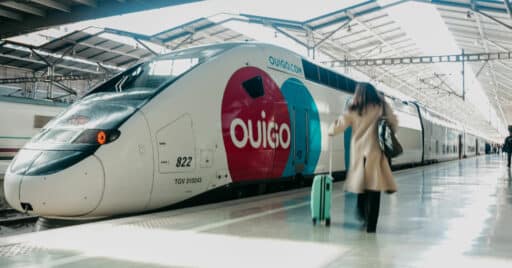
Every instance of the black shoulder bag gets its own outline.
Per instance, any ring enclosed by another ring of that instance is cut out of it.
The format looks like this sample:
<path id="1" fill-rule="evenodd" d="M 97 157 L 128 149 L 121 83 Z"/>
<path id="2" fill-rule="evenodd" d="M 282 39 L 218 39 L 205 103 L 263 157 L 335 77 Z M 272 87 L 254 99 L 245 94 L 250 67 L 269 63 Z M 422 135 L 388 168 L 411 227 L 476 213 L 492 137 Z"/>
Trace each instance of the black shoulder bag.
<path id="1" fill-rule="evenodd" d="M 387 121 L 385 107 L 385 103 L 383 103 L 383 113 L 381 117 L 377 121 L 377 130 L 378 142 L 381 149 L 388 159 L 394 158 L 403 153 L 403 149 L 390 126 L 389 122 Z"/>

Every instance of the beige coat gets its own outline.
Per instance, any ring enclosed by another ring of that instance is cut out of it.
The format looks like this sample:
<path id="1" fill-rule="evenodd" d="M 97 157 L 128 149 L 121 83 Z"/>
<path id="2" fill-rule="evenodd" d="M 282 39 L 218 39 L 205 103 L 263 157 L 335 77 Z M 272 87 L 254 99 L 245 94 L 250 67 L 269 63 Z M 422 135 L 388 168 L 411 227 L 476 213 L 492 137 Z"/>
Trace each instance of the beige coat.
<path id="1" fill-rule="evenodd" d="M 377 138 L 377 128 L 376 123 L 382 113 L 382 106 L 374 105 L 369 105 L 363 112 L 361 116 L 355 111 L 348 111 L 343 115 L 339 117 L 337 121 L 332 124 L 330 130 L 331 134 L 336 135 L 341 133 L 350 126 L 352 126 L 352 133 L 350 149 L 350 165 L 345 184 L 345 189 L 350 192 L 361 193 L 366 190 L 396 192 L 397 187 L 386 157 L 380 149 Z M 393 131 L 396 131 L 398 124 L 397 119 L 390 106 L 386 102 L 386 116 Z"/>

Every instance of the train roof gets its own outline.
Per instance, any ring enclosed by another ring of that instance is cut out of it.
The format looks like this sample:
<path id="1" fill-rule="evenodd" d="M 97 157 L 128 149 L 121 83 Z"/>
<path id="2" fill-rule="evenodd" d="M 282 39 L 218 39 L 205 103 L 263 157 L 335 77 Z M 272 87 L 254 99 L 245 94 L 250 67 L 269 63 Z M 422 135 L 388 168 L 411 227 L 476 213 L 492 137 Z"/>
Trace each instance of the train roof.
<path id="1" fill-rule="evenodd" d="M 182 51 L 187 51 L 197 49 L 218 48 L 224 50 L 232 49 L 232 48 L 244 46 L 248 47 L 248 48 L 256 46 L 261 47 L 267 47 L 276 49 L 286 51 L 308 61 L 312 62 L 327 69 L 335 70 L 322 64 L 311 58 L 307 56 L 302 55 L 296 52 L 285 47 L 269 43 L 264 42 L 252 41 L 247 41 L 243 42 L 230 42 L 210 44 L 189 47 L 173 51 L 165 54 L 157 55 L 151 59 L 160 57 L 164 57 L 169 55 L 173 55 Z M 147 59 L 143 61 L 148 61 Z"/>
<path id="2" fill-rule="evenodd" d="M 0 95 L 0 102 L 4 102 L 17 103 L 33 105 L 51 106 L 56 107 L 66 107 L 70 105 L 68 103 L 51 101 L 52 100 L 36 99 L 22 97 L 6 96 L 4 96 Z"/>

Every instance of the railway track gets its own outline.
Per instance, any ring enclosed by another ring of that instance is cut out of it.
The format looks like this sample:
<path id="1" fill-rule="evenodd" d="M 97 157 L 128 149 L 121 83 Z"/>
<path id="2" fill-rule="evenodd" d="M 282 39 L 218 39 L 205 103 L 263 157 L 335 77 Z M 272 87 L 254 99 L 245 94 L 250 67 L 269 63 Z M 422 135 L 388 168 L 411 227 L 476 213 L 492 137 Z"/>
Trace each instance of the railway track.
<path id="1" fill-rule="evenodd" d="M 10 208 L 2 208 L 4 209 L 0 209 L 0 226 L 10 226 L 19 224 L 34 223 L 37 221 L 38 217 L 22 213 L 14 209 Z"/>

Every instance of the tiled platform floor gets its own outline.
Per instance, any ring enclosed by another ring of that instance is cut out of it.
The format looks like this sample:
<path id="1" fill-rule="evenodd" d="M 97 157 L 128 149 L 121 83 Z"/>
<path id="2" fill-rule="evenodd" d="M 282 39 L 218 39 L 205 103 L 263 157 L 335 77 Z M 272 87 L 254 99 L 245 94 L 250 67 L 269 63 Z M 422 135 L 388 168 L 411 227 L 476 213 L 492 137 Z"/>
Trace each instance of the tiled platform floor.
<path id="1" fill-rule="evenodd" d="M 451 267 L 512 267 L 512 177 L 501 156 L 493 155 L 450 162 L 395 172 L 400 191 L 396 194 L 382 196 L 380 219 L 376 235 L 364 233 L 354 216 L 355 196 L 342 192 L 342 183 L 335 183 L 332 227 L 312 226 L 309 209 L 309 189 L 303 189 L 215 204 L 135 217 L 100 222 L 22 235 L 0 238 L 0 267 Z"/>

